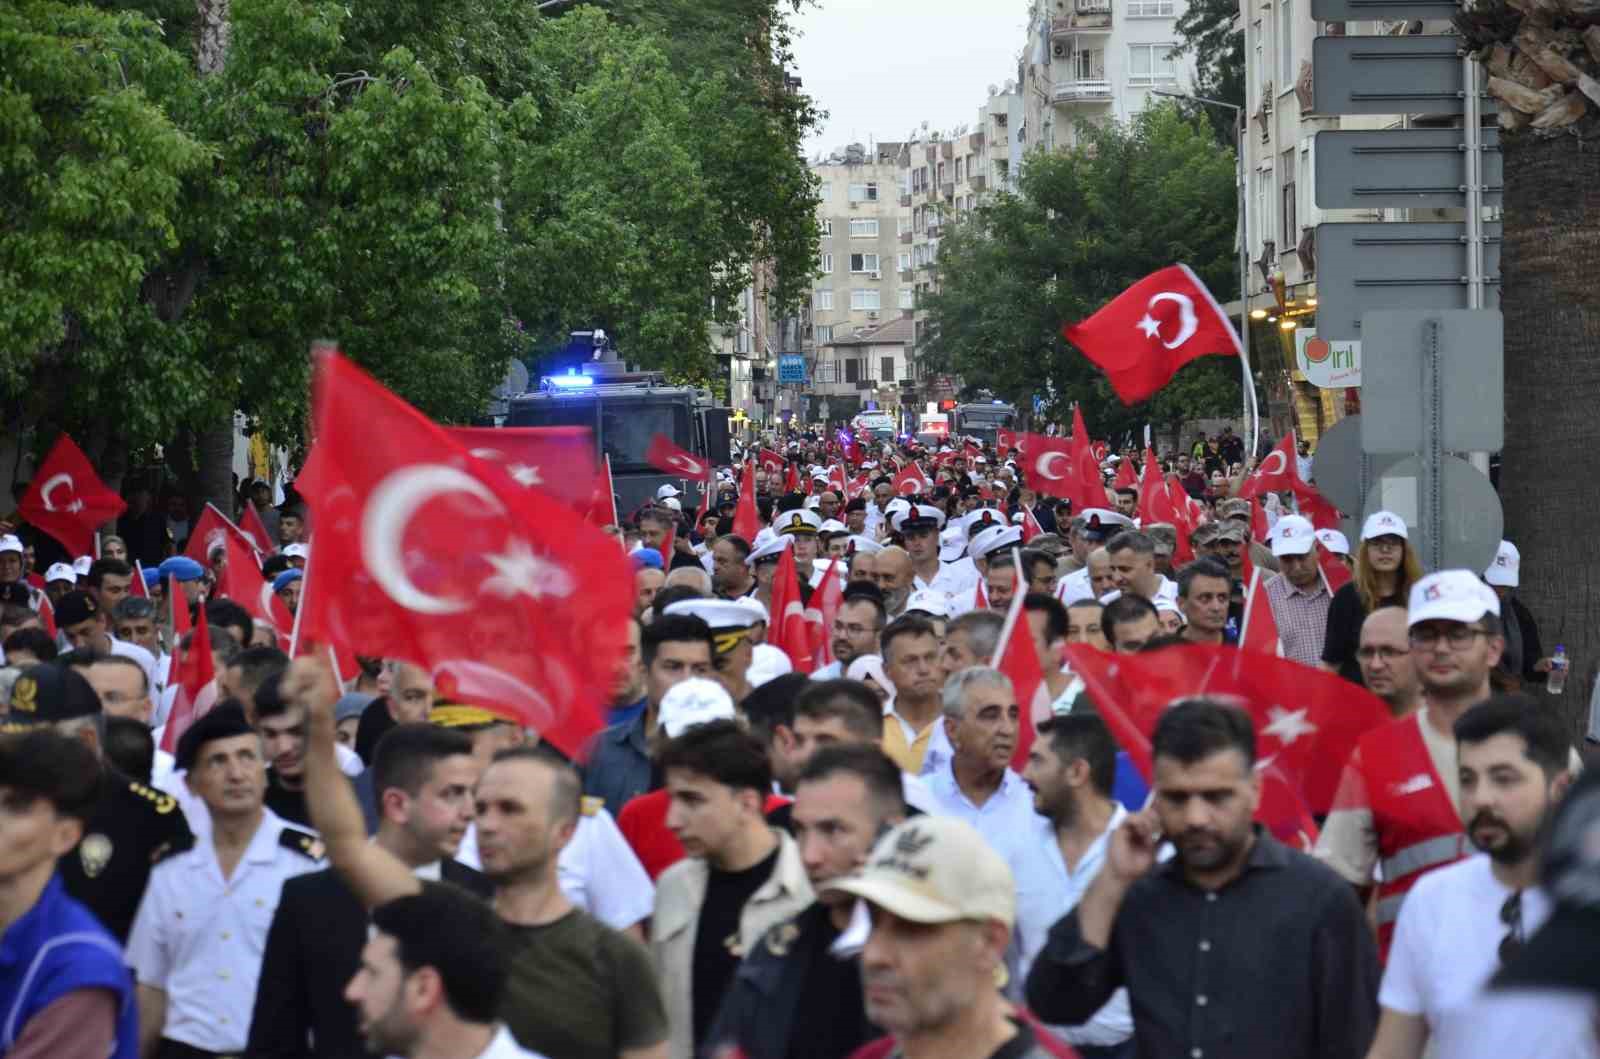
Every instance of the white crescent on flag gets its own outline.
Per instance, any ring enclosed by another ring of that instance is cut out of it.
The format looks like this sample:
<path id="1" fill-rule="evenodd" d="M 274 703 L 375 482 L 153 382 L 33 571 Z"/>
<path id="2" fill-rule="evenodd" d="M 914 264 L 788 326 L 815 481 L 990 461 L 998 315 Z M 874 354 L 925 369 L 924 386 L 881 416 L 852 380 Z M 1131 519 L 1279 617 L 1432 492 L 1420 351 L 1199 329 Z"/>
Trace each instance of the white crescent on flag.
<path id="1" fill-rule="evenodd" d="M 1057 459 L 1067 461 L 1069 457 L 1058 451 L 1052 450 L 1041 454 L 1036 462 L 1036 471 L 1042 477 L 1052 480 L 1058 481 L 1063 479 L 1064 475 L 1052 472 L 1051 467 L 1053 461 Z"/>
<path id="2" fill-rule="evenodd" d="M 705 476 L 705 467 L 700 462 L 681 454 L 676 454 L 668 458 L 667 462 L 675 468 L 681 471 L 688 477 L 699 478 Z"/>
<path id="3" fill-rule="evenodd" d="M 61 486 L 66 485 L 69 495 L 75 491 L 75 484 L 70 474 L 66 473 L 58 473 L 46 481 L 40 490 L 40 498 L 48 511 L 64 511 L 74 513 L 83 509 L 83 501 L 75 499 L 64 507 L 57 507 L 51 499 L 52 492 Z"/>
<path id="4" fill-rule="evenodd" d="M 1257 473 L 1264 476 L 1283 474 L 1287 469 L 1287 459 L 1283 451 L 1275 447 L 1263 461 L 1259 468 Z"/>
<path id="5" fill-rule="evenodd" d="M 386 593 L 401 606 L 418 613 L 440 615 L 459 613 L 470 609 L 469 601 L 431 595 L 417 587 L 406 572 L 403 556 L 403 536 L 417 510 L 434 497 L 454 493 L 466 494 L 500 512 L 504 511 L 495 495 L 476 479 L 462 471 L 438 463 L 409 466 L 389 475 L 379 483 L 361 516 L 362 557 L 364 564 Z"/>
<path id="6" fill-rule="evenodd" d="M 1171 301 L 1179 306 L 1180 328 L 1176 337 L 1171 341 L 1162 341 L 1166 349 L 1174 349 L 1180 346 L 1193 336 L 1198 326 L 1198 320 L 1192 299 L 1186 295 L 1173 292 L 1162 292 L 1153 296 L 1147 304 L 1147 309 L 1153 309 L 1156 304 L 1165 301 Z M 1152 337 L 1160 338 L 1158 334 Z"/>

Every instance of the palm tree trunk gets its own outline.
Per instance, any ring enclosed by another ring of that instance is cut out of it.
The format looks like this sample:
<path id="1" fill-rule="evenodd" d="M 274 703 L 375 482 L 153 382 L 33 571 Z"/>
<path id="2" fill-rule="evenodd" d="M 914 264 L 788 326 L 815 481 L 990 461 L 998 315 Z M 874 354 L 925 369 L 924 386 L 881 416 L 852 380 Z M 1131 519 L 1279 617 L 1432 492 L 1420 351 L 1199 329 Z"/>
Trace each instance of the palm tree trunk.
<path id="1" fill-rule="evenodd" d="M 1600 464 L 1600 260 L 1600 149 L 1570 134 L 1546 136 L 1525 132 L 1502 135 L 1505 196 L 1501 269 L 1504 322 L 1506 432 L 1500 483 L 1507 534 L 1524 555 L 1520 591 L 1538 623 L 1545 650 L 1563 643 L 1572 664 L 1564 695 L 1557 701 L 1576 732 L 1583 731 L 1589 695 L 1600 667 L 1600 553 L 1594 546 Z"/>

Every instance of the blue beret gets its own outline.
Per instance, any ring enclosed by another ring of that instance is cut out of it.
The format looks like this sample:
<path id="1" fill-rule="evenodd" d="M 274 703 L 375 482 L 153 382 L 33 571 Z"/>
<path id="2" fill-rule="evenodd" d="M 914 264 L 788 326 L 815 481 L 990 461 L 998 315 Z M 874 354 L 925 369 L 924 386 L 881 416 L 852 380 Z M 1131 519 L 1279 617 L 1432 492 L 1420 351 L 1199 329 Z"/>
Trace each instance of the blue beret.
<path id="1" fill-rule="evenodd" d="M 159 568 L 153 568 L 151 569 L 142 569 L 142 576 L 147 589 L 153 588 L 159 586 L 162 582 L 162 576 Z"/>
<path id="2" fill-rule="evenodd" d="M 659 570 L 664 569 L 663 558 L 658 550 L 647 547 L 643 547 L 632 552 L 630 556 L 634 563 L 636 571 L 643 568 L 649 568 Z"/>
<path id="3" fill-rule="evenodd" d="M 167 558 L 157 568 L 162 581 L 174 576 L 179 582 L 185 582 L 199 580 L 204 576 L 204 569 L 200 563 L 189 557 L 180 555 Z"/>
<path id="4" fill-rule="evenodd" d="M 280 591 L 293 582 L 301 580 L 304 575 L 301 569 L 296 568 L 283 571 L 273 579 L 272 588 L 275 593 Z"/>

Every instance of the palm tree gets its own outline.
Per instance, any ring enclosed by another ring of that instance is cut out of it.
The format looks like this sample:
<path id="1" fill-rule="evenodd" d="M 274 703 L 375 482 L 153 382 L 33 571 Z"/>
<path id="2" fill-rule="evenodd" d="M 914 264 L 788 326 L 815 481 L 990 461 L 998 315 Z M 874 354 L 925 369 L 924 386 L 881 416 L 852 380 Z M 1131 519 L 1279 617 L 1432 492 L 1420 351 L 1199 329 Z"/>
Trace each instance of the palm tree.
<path id="1" fill-rule="evenodd" d="M 1460 13 L 1455 21 L 1489 72 L 1489 91 L 1498 104 L 1504 171 L 1504 206 L 1501 269 L 1504 324 L 1506 433 L 1500 482 L 1508 535 L 1524 554 L 1523 596 L 1539 622 L 1546 650 L 1562 642 L 1574 664 L 1561 705 L 1576 729 L 1582 728 L 1600 653 L 1600 554 L 1593 545 L 1600 463 L 1600 421 L 1594 412 L 1600 399 L 1600 5 L 1591 0 L 1491 0 Z"/>

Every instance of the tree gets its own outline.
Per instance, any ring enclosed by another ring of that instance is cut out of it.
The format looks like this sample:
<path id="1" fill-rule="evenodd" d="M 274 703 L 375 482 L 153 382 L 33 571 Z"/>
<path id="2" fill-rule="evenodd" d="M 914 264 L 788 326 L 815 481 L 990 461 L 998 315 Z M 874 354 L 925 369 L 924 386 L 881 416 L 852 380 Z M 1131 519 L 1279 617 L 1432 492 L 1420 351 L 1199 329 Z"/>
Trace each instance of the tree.
<path id="1" fill-rule="evenodd" d="M 924 295 L 930 337 L 922 355 L 929 370 L 957 373 L 1021 404 L 1036 394 L 1048 400 L 1047 415 L 1062 420 L 1071 401 L 1082 401 L 1086 422 L 1099 437 L 1140 436 L 1146 422 L 1171 427 L 1190 417 L 1232 413 L 1241 403 L 1239 363 L 1234 358 L 1203 358 L 1184 367 L 1168 387 L 1140 406 L 1123 407 L 1098 370 L 1060 337 L 1062 324 L 1086 317 L 1137 279 L 1173 262 L 1187 263 L 1214 291 L 1230 291 L 1236 286 L 1234 161 L 1231 151 L 1219 148 L 1202 122 L 1164 105 L 1146 109 L 1127 126 L 1081 127 L 1079 148 L 1062 155 L 1036 151 L 1025 159 L 1017 195 L 1003 193 L 956 224 L 939 246 L 937 292 Z"/>
<path id="2" fill-rule="evenodd" d="M 1194 54 L 1196 62 L 1195 94 L 1244 107 L 1246 83 L 1242 34 L 1233 29 L 1240 9 L 1235 0 L 1190 0 L 1184 13 L 1174 26 L 1183 43 L 1182 52 Z M 1238 137 L 1236 112 L 1203 104 L 1188 103 L 1195 113 L 1204 113 L 1220 143 L 1235 147 Z"/>
<path id="3" fill-rule="evenodd" d="M 1545 644 L 1563 643 L 1574 663 L 1561 705 L 1576 733 L 1585 728 L 1589 695 L 1600 660 L 1600 630 L 1592 620 L 1600 562 L 1589 548 L 1572 548 L 1574 530 L 1593 523 L 1593 481 L 1600 467 L 1593 439 L 1593 408 L 1600 391 L 1600 298 L 1594 281 L 1600 261 L 1600 159 L 1593 147 L 1600 125 L 1600 8 L 1573 0 L 1511 5 L 1495 0 L 1457 16 L 1457 23 L 1489 70 L 1488 90 L 1498 101 L 1504 184 L 1500 301 L 1504 319 L 1506 437 L 1499 483 L 1508 536 L 1523 550 L 1522 595 L 1538 621 Z"/>

